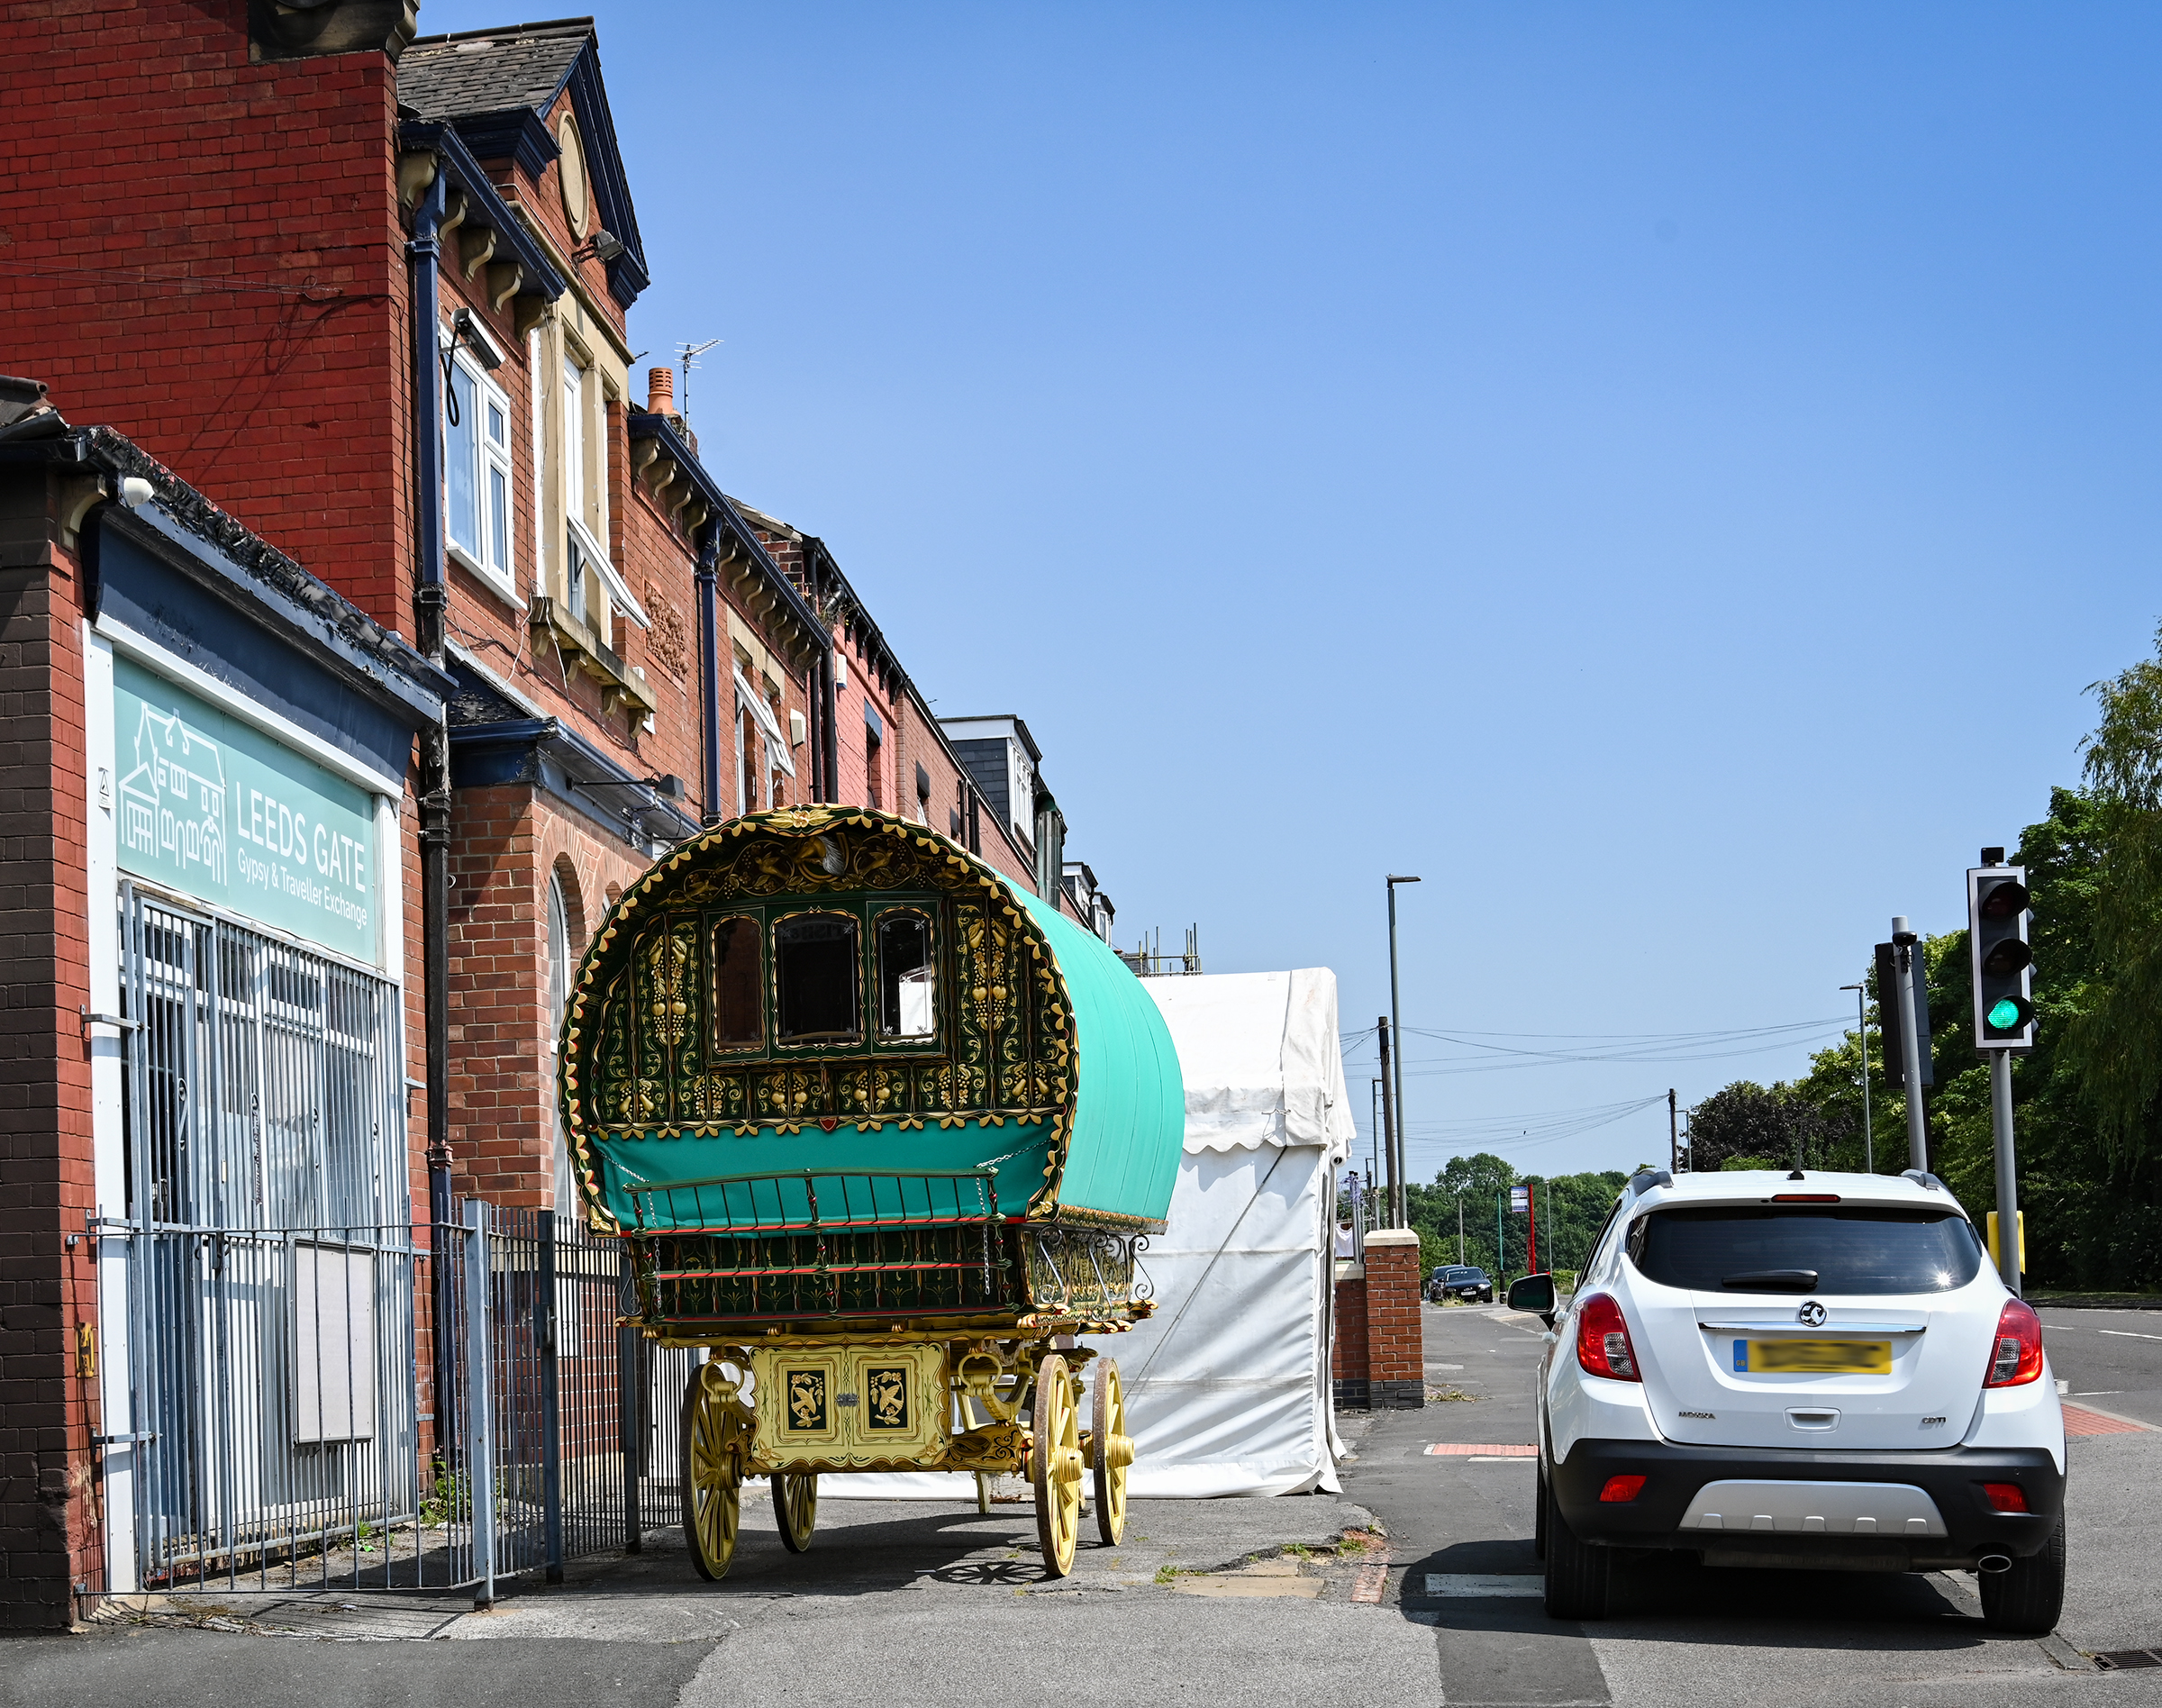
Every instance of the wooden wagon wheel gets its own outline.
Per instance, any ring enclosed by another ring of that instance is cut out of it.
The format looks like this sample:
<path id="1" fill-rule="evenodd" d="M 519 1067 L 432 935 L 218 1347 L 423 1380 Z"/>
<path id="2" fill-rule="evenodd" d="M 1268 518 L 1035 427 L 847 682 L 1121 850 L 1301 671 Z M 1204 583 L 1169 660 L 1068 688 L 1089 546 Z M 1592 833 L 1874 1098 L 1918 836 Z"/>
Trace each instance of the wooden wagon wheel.
<path id="1" fill-rule="evenodd" d="M 1079 1422 L 1073 1379 L 1065 1358 L 1053 1353 L 1041 1359 L 1035 1376 L 1031 1463 L 1040 1541 L 1047 1571 L 1054 1578 L 1070 1574 L 1076 1545 L 1085 1467 L 1079 1443 Z"/>
<path id="2" fill-rule="evenodd" d="M 801 1554 L 808 1549 L 815 1524 L 818 1495 L 816 1473 L 774 1473 L 769 1476 L 774 1509 L 781 1539 L 789 1551 Z"/>
<path id="3" fill-rule="evenodd" d="M 1128 1473 L 1134 1458 L 1134 1444 L 1127 1431 L 1126 1408 L 1116 1362 L 1101 1355 L 1095 1361 L 1092 1376 L 1091 1458 L 1094 1478 L 1096 1519 L 1100 1540 L 1108 1547 L 1120 1543 L 1125 1525 Z"/>
<path id="4" fill-rule="evenodd" d="M 744 1423 L 733 1389 L 716 1360 L 695 1367 L 684 1394 L 679 1436 L 679 1472 L 685 1534 L 693 1563 L 702 1578 L 717 1582 L 729 1571 L 738 1541 L 743 1460 L 749 1449 L 750 1431 Z"/>

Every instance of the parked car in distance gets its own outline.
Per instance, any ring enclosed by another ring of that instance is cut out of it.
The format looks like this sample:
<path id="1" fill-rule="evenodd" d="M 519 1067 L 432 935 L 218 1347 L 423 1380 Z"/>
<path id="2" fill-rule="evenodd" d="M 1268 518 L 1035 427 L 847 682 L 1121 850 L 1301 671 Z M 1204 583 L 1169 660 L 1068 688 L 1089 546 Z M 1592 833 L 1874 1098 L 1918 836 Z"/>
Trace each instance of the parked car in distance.
<path id="1" fill-rule="evenodd" d="M 1469 1302 L 1493 1303 L 1495 1295 L 1494 1284 L 1485 1270 L 1474 1266 L 1452 1265 L 1439 1267 L 1432 1271 L 1426 1290 L 1429 1302 L 1439 1304 L 1452 1295 Z"/>
<path id="2" fill-rule="evenodd" d="M 1936 1177 L 1757 1171 L 1681 1176 L 1640 1172 L 1625 1187 L 1565 1308 L 1549 1275 L 1527 1276 L 1509 1287 L 1510 1306 L 1540 1313 L 1553 1331 L 1539 1380 L 1535 1548 L 1544 1561 L 1547 1612 L 1567 1620 L 1604 1617 L 1617 1560 L 1640 1549 L 1693 1554 L 1707 1567 L 1975 1572 L 1985 1622 L 1997 1631 L 2044 1635 L 2055 1627 L 2066 1584 L 2065 1424 L 2035 1312 L 2005 1288 L 1966 1213 Z"/>

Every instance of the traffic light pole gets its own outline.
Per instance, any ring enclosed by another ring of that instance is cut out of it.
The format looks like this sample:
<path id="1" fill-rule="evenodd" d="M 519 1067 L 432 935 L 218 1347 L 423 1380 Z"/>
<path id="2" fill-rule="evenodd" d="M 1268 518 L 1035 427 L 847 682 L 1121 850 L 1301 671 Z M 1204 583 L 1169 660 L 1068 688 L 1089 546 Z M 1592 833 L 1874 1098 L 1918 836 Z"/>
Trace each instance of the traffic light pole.
<path id="1" fill-rule="evenodd" d="M 1901 1039 L 1912 1168 L 1928 1170 L 1926 1113 L 1922 1095 L 1921 1046 L 1915 1017 L 1913 955 L 1919 943 L 1919 935 L 1910 930 L 1907 916 L 1895 916 L 1893 921 L 1893 940 L 1896 949 L 1898 977 L 1898 998 L 1902 1010 Z"/>
<path id="2" fill-rule="evenodd" d="M 2021 1258 L 2012 1104 L 2011 1052 L 2003 1049 L 1990 1051 L 1991 1097 L 1997 1204 L 1998 1265 L 2004 1286 L 2015 1297 L 2022 1295 Z"/>

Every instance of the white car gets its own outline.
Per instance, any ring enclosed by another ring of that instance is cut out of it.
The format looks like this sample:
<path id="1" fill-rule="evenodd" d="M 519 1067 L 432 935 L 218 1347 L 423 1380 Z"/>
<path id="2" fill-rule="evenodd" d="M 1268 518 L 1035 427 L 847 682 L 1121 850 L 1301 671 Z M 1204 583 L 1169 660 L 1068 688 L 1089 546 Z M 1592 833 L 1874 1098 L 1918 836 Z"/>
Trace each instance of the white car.
<path id="1" fill-rule="evenodd" d="M 1559 1322 L 1551 1277 L 1529 1276 L 1509 1288 L 1509 1304 L 1542 1314 L 1551 1330 L 1539 1393 L 1538 1531 L 1549 1613 L 1571 1620 L 1605 1616 L 1616 1558 L 1631 1548 L 1688 1552 L 1712 1567 L 1976 1572 L 1985 1622 L 2000 1631 L 2041 1633 L 2053 1630 L 2063 1602 L 2065 1424 L 2034 1311 L 2006 1290 L 1962 1207 L 1934 1177 L 1758 1171 L 1682 1175 L 1644 1171 L 1622 1192 Z"/>

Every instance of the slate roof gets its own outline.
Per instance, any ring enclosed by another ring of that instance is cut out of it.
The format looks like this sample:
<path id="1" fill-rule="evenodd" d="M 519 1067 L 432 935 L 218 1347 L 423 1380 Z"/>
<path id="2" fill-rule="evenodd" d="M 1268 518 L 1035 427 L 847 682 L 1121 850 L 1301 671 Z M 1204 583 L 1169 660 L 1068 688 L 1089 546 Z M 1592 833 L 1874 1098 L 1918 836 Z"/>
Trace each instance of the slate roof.
<path id="1" fill-rule="evenodd" d="M 406 49 L 396 66 L 399 104 L 421 119 L 448 121 L 526 107 L 544 113 L 559 95 L 581 50 L 595 38 L 594 21 L 586 17 L 417 38 Z"/>

